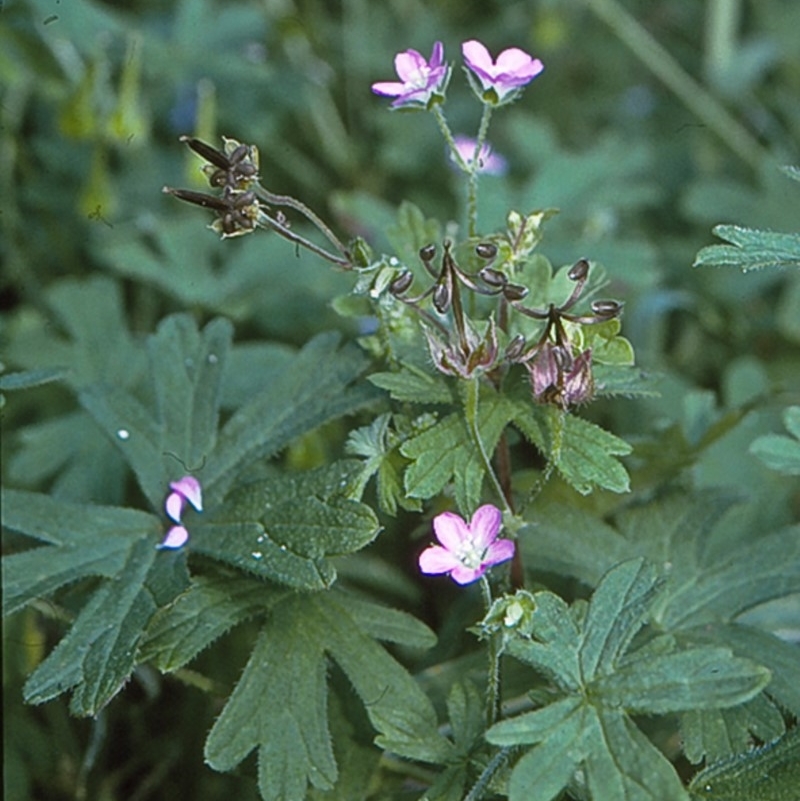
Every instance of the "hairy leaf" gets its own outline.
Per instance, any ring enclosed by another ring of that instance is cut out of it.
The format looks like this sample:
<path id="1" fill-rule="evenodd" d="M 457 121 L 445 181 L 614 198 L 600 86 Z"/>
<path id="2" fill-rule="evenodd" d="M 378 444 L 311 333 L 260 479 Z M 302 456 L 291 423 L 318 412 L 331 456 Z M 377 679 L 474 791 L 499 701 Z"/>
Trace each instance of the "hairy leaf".
<path id="1" fill-rule="evenodd" d="M 800 235 L 757 230 L 733 225 L 716 225 L 713 230 L 715 235 L 732 244 L 707 246 L 699 251 L 693 266 L 735 266 L 745 272 L 770 267 L 800 267 Z"/>

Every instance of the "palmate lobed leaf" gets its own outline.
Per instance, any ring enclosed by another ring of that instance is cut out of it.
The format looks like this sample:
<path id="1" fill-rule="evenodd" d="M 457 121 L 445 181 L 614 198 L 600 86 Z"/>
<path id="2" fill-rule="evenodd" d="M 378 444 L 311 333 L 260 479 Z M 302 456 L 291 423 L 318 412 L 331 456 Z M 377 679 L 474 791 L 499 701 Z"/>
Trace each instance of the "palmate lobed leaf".
<path id="1" fill-rule="evenodd" d="M 332 584 L 336 574 L 328 557 L 353 552 L 363 547 L 378 534 L 379 524 L 374 512 L 365 505 L 349 499 L 348 494 L 359 468 L 358 462 L 338 463 L 296 475 L 283 475 L 243 484 L 229 494 L 224 501 L 191 524 L 192 549 L 265 578 L 302 589 L 322 589 Z"/>
<path id="2" fill-rule="evenodd" d="M 240 681 L 208 736 L 204 755 L 212 768 L 230 771 L 254 749 L 259 749 L 259 788 L 265 801 L 304 798 L 308 784 L 320 789 L 331 789 L 338 776 L 330 740 L 327 719 L 326 653 L 343 669 L 364 705 L 365 712 L 379 734 L 377 744 L 402 756 L 436 762 L 446 761 L 453 747 L 437 732 L 435 714 L 429 701 L 410 675 L 359 627 L 359 619 L 364 617 L 363 601 L 353 612 L 346 595 L 329 593 L 291 595 L 273 607 Z"/>
<path id="3" fill-rule="evenodd" d="M 653 639 L 629 653 L 629 645 L 646 620 L 660 590 L 657 572 L 640 557 L 614 566 L 600 581 L 587 607 L 581 600 L 570 607 L 549 592 L 534 593 L 535 608 L 505 651 L 544 672 L 562 690 L 561 698 L 540 709 L 497 723 L 486 733 L 489 742 L 507 747 L 534 744 L 515 765 L 509 781 L 509 801 L 528 799 L 551 801 L 570 781 L 586 786 L 593 801 L 683 799 L 687 796 L 673 767 L 631 720 L 631 713 L 662 714 L 699 706 L 722 708 L 745 702 L 757 695 L 769 681 L 769 671 L 720 647 L 691 647 L 678 650 L 672 638 Z"/>

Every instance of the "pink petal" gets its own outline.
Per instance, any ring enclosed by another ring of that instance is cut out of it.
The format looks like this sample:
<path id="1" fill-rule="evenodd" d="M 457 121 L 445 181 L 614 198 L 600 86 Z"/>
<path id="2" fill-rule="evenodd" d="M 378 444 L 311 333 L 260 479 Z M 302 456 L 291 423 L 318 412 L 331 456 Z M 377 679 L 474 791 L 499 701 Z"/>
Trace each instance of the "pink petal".
<path id="1" fill-rule="evenodd" d="M 511 559 L 515 551 L 515 545 L 514 541 L 507 539 L 498 539 L 493 542 L 487 550 L 482 563 L 482 567 L 489 567 Z"/>
<path id="2" fill-rule="evenodd" d="M 428 574 L 435 574 L 448 573 L 460 566 L 460 563 L 454 555 L 443 547 L 434 545 L 429 547 L 422 552 L 419 557 L 419 567 L 422 572 Z"/>
<path id="3" fill-rule="evenodd" d="M 180 522 L 185 500 L 184 496 L 178 492 L 172 492 L 167 498 L 165 504 L 165 509 L 166 513 L 171 519 L 177 523 Z"/>
<path id="4" fill-rule="evenodd" d="M 494 65 L 490 54 L 485 46 L 480 42 L 476 40 L 470 40 L 462 44 L 462 54 L 469 68 L 476 68 L 485 72 L 492 72 Z"/>
<path id="5" fill-rule="evenodd" d="M 372 84 L 371 88 L 374 94 L 393 97 L 403 94 L 406 90 L 405 84 L 397 82 L 377 82 Z"/>
<path id="6" fill-rule="evenodd" d="M 452 579 L 462 585 L 474 582 L 482 576 L 485 572 L 486 568 L 482 566 L 476 569 L 468 568 L 459 563 L 450 573 Z"/>
<path id="7" fill-rule="evenodd" d="M 202 489 L 199 481 L 193 476 L 187 475 L 177 481 L 170 484 L 170 488 L 176 492 L 180 493 L 197 511 L 202 511 Z"/>
<path id="8" fill-rule="evenodd" d="M 474 545 L 479 551 L 486 550 L 496 539 L 502 524 L 502 512 L 492 504 L 487 504 L 478 508 L 472 516 L 469 527 Z"/>
<path id="9" fill-rule="evenodd" d="M 429 63 L 429 67 L 433 69 L 439 67 L 443 64 L 443 45 L 441 41 L 436 41 L 433 46 L 431 56 Z"/>
<path id="10" fill-rule="evenodd" d="M 395 58 L 395 67 L 397 74 L 403 82 L 407 83 L 415 79 L 421 69 L 427 66 L 427 63 L 423 56 L 416 50 L 411 49 L 397 54 Z"/>
<path id="11" fill-rule="evenodd" d="M 163 541 L 157 547 L 160 549 L 176 549 L 182 547 L 188 540 L 189 534 L 186 528 L 182 526 L 173 526 L 168 531 Z"/>
<path id="12" fill-rule="evenodd" d="M 512 75 L 523 75 L 527 76 L 530 71 L 536 68 L 536 63 L 541 67 L 532 74 L 536 74 L 544 68 L 540 61 L 532 59 L 530 55 L 518 48 L 510 48 L 503 51 L 498 57 L 496 63 L 498 73 L 504 73 Z"/>
<path id="13" fill-rule="evenodd" d="M 471 533 L 466 523 L 459 515 L 449 512 L 444 512 L 433 518 L 433 527 L 437 540 L 449 551 L 456 554 L 460 552 L 464 543 L 470 541 Z"/>

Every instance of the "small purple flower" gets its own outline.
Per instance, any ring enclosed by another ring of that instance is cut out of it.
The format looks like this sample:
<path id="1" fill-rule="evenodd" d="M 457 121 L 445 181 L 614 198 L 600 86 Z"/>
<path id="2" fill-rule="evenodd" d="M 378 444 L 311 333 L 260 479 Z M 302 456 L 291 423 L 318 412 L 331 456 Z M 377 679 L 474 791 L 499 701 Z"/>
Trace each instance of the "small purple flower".
<path id="1" fill-rule="evenodd" d="M 390 107 L 414 106 L 427 107 L 434 95 L 443 93 L 449 76 L 449 69 L 443 58 L 443 44 L 438 40 L 433 46 L 430 60 L 426 61 L 418 51 L 411 49 L 397 54 L 395 58 L 395 69 L 401 82 L 377 82 L 372 85 L 372 90 L 375 94 L 397 98 Z"/>
<path id="2" fill-rule="evenodd" d="M 592 362 L 591 351 L 587 349 L 573 359 L 569 348 L 545 341 L 526 366 L 529 370 L 532 392 L 535 401 L 546 404 L 553 404 L 563 408 L 589 401 L 594 393 L 594 385 L 591 367 Z"/>
<path id="3" fill-rule="evenodd" d="M 510 48 L 501 52 L 494 62 L 486 47 L 476 39 L 462 43 L 462 53 L 467 66 L 479 80 L 483 90 L 482 99 L 498 104 L 513 99 L 519 89 L 526 85 L 544 69 L 542 62 L 518 48 Z"/>
<path id="4" fill-rule="evenodd" d="M 492 148 L 487 142 L 481 146 L 477 161 L 477 173 L 483 173 L 493 175 L 504 175 L 507 169 L 507 160 L 502 156 L 492 152 Z M 471 168 L 477 143 L 476 139 L 462 135 L 455 135 L 454 140 L 455 146 L 462 160 Z M 451 153 L 451 157 L 455 163 L 455 157 Z"/>
<path id="5" fill-rule="evenodd" d="M 482 576 L 490 566 L 512 559 L 516 547 L 512 540 L 497 538 L 503 521 L 498 507 L 488 504 L 478 508 L 468 524 L 460 515 L 449 512 L 440 513 L 433 520 L 434 533 L 440 545 L 431 545 L 419 555 L 419 567 L 422 572 L 428 574 L 449 574 L 453 580 L 462 585 L 474 582 Z"/>
<path id="6" fill-rule="evenodd" d="M 185 527 L 181 525 L 181 519 L 184 508 L 187 502 L 198 512 L 202 512 L 202 488 L 200 483 L 195 477 L 188 475 L 170 484 L 171 491 L 165 502 L 165 512 L 169 518 L 178 524 L 169 529 L 163 541 L 159 544 L 159 548 L 175 549 L 180 547 L 188 541 L 189 534 Z"/>

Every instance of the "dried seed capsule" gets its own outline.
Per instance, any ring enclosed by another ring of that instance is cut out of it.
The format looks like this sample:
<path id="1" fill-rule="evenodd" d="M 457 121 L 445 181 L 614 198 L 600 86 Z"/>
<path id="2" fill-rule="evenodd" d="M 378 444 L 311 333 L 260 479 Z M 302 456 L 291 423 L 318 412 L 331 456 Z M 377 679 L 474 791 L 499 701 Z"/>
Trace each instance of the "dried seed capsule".
<path id="1" fill-rule="evenodd" d="M 510 341 L 505 351 L 506 358 L 510 361 L 516 361 L 523 354 L 526 343 L 524 336 L 520 334 L 518 334 Z"/>
<path id="2" fill-rule="evenodd" d="M 585 279 L 589 270 L 589 263 L 584 257 L 575 263 L 570 269 L 568 273 L 569 279 L 576 282 Z"/>
<path id="3" fill-rule="evenodd" d="M 423 262 L 429 262 L 435 257 L 436 251 L 436 245 L 431 243 L 421 248 L 419 252 L 419 256 Z"/>
<path id="4" fill-rule="evenodd" d="M 410 270 L 405 270 L 395 277 L 391 282 L 389 286 L 389 290 L 392 295 L 400 295 L 407 291 L 413 282 L 414 278 L 413 274 Z"/>
<path id="5" fill-rule="evenodd" d="M 618 316 L 622 310 L 622 305 L 620 302 L 613 300 L 598 300 L 591 303 L 591 308 L 594 313 L 598 315 L 609 319 Z"/>
<path id="6" fill-rule="evenodd" d="M 478 274 L 483 281 L 490 286 L 495 287 L 503 287 L 507 285 L 508 281 L 506 276 L 501 272 L 485 266 Z"/>
<path id="7" fill-rule="evenodd" d="M 503 288 L 503 294 L 506 299 L 510 301 L 518 301 L 524 299 L 527 295 L 529 291 L 527 288 L 521 285 L 513 284 L 506 284 Z"/>
<path id="8" fill-rule="evenodd" d="M 452 296 L 450 284 L 445 283 L 437 284 L 433 293 L 432 301 L 435 308 L 439 313 L 445 313 L 450 305 Z"/>
<path id="9" fill-rule="evenodd" d="M 492 243 L 479 243 L 475 248 L 475 252 L 480 258 L 487 259 L 493 259 L 497 254 L 497 246 Z"/>
<path id="10" fill-rule="evenodd" d="M 249 147 L 244 144 L 240 144 L 230 153 L 229 158 L 233 164 L 237 164 L 247 157 L 249 156 Z"/>

